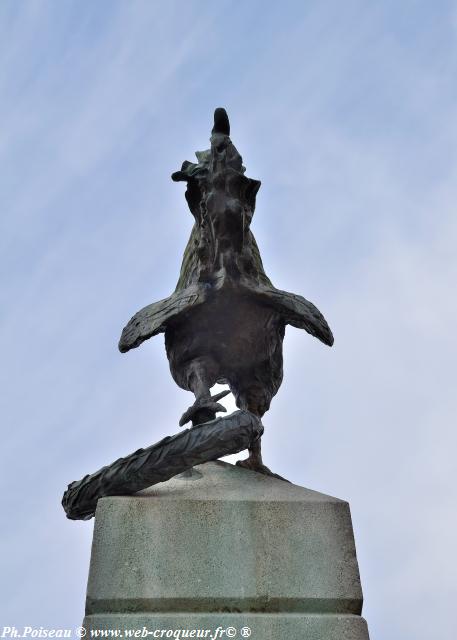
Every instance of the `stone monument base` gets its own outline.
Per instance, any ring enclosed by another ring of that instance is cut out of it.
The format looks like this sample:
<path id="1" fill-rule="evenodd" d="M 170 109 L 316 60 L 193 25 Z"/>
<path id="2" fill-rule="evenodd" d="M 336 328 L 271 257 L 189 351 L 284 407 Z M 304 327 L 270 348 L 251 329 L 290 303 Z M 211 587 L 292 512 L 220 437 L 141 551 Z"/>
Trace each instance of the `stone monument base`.
<path id="1" fill-rule="evenodd" d="M 210 640 L 229 638 L 242 638 L 249 637 L 253 640 L 365 640 L 369 638 L 366 621 L 361 617 L 356 615 L 279 613 L 243 613 L 237 614 L 223 613 L 201 614 L 188 613 L 146 614 L 98 614 L 87 616 L 84 625 L 87 630 L 121 630 L 123 634 L 138 630 L 138 637 L 176 638 L 180 639 L 191 638 L 206 638 Z"/>
<path id="2" fill-rule="evenodd" d="M 132 496 L 103 498 L 98 501 L 87 593 L 84 627 L 88 630 L 112 630 L 110 637 L 155 638 L 250 638 L 257 640 L 369 640 L 366 622 L 361 616 L 362 596 L 351 521 L 348 503 L 307 489 L 221 462 L 210 462 Z"/>

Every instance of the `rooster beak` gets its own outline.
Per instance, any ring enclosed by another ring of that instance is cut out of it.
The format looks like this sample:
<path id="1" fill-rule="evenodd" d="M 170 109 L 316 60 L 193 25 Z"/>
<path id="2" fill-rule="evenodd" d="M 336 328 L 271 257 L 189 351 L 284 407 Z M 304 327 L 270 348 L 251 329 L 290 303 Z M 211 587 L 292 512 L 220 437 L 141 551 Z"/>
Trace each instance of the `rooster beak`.
<path id="1" fill-rule="evenodd" d="M 214 125 L 212 130 L 212 134 L 223 134 L 229 136 L 230 134 L 230 125 L 228 116 L 226 110 L 220 107 L 215 109 L 214 116 Z"/>

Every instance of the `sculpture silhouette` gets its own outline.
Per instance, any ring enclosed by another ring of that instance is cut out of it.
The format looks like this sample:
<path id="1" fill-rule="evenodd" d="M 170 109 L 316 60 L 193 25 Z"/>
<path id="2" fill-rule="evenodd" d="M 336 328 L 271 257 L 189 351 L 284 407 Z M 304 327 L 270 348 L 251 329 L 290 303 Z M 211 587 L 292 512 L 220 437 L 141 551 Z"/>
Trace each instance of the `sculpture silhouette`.
<path id="1" fill-rule="evenodd" d="M 165 332 L 166 350 L 173 378 L 180 387 L 195 394 L 195 402 L 181 417 L 180 426 L 190 421 L 194 426 L 215 419 L 217 411 L 226 411 L 218 402 L 228 391 L 212 397 L 209 390 L 217 383 L 227 384 L 234 395 L 238 407 L 261 418 L 269 408 L 272 397 L 277 393 L 283 378 L 282 346 L 286 324 L 303 329 L 329 346 L 333 344 L 333 336 L 325 318 L 313 304 L 298 295 L 276 289 L 265 274 L 257 245 L 250 228 L 260 181 L 246 177 L 241 156 L 231 141 L 229 120 L 225 109 L 219 108 L 215 110 L 210 149 L 196 154 L 198 163 L 184 162 L 181 169 L 172 175 L 173 180 L 187 182 L 186 199 L 195 221 L 184 255 L 176 290 L 170 297 L 147 306 L 135 314 L 124 329 L 119 344 L 120 352 L 126 352 L 160 332 Z M 262 462 L 260 438 L 250 444 L 249 458 L 237 464 L 264 473 L 272 473 Z"/>

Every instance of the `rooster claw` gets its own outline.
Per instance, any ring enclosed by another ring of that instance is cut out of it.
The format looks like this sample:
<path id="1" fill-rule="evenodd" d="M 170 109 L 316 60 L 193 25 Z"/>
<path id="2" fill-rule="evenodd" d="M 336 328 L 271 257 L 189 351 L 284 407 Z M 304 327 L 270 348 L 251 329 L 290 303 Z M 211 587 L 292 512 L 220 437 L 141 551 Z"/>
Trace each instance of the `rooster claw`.
<path id="1" fill-rule="evenodd" d="M 274 473 L 267 467 L 260 462 L 256 461 L 250 458 L 243 460 L 238 460 L 235 465 L 250 470 L 287 482 L 289 482 L 288 480 L 278 474 Z"/>
<path id="2" fill-rule="evenodd" d="M 183 414 L 179 422 L 179 426 L 184 426 L 187 422 L 192 421 L 193 426 L 215 419 L 217 412 L 225 412 L 228 410 L 217 401 L 229 394 L 230 390 L 226 390 L 213 396 L 197 399 Z"/>

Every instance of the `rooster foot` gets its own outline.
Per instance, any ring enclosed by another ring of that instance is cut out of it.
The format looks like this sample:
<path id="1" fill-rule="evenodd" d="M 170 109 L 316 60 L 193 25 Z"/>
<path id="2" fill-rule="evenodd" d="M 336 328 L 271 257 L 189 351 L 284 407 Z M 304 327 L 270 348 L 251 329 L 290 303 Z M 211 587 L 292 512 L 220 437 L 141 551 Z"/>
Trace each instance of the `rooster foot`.
<path id="1" fill-rule="evenodd" d="M 179 422 L 179 426 L 184 426 L 187 422 L 192 421 L 192 425 L 194 426 L 216 419 L 216 412 L 226 412 L 226 408 L 217 401 L 229 394 L 230 390 L 225 390 L 213 396 L 206 396 L 195 400 L 194 404 L 187 409 L 183 414 Z"/>
<path id="2" fill-rule="evenodd" d="M 267 476 L 273 477 L 286 482 L 290 482 L 278 474 L 273 473 L 267 466 L 251 457 L 244 460 L 240 460 L 236 462 L 236 465 L 246 469 L 252 470 Z"/>

